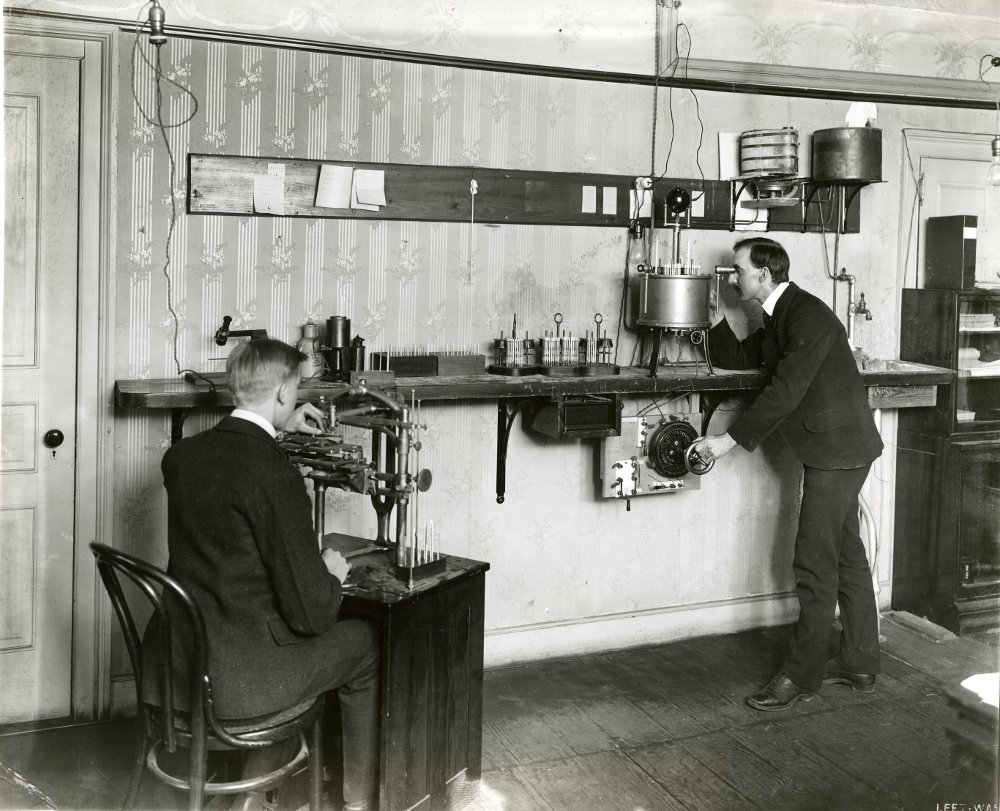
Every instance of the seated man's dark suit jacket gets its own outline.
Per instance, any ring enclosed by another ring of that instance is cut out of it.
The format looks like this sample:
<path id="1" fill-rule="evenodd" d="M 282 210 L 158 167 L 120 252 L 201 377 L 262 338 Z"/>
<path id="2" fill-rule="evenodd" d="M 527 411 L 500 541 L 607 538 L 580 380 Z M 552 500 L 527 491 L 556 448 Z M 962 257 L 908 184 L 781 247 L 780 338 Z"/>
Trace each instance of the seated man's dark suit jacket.
<path id="1" fill-rule="evenodd" d="M 161 465 L 168 498 L 169 571 L 189 592 L 204 613 L 210 648 L 210 668 L 217 716 L 224 718 L 248 718 L 284 709 L 307 696 L 302 693 L 321 661 L 337 654 L 330 631 L 336 621 L 340 602 L 340 581 L 328 573 L 317 546 L 304 479 L 265 430 L 246 420 L 226 416 L 214 428 L 178 442 L 167 451 Z M 151 622 L 143 642 L 146 702 L 158 703 L 156 682 L 159 628 Z M 184 662 L 174 660 L 175 697 L 185 709 L 187 685 L 175 680 L 182 675 Z"/>
<path id="2" fill-rule="evenodd" d="M 759 396 L 728 430 L 730 437 L 751 452 L 775 429 L 804 465 L 829 470 L 855 468 L 868 464 L 880 455 L 883 445 L 873 420 L 866 392 L 842 324 L 827 305 L 791 282 L 779 298 L 769 323 L 740 342 L 725 319 L 709 331 L 709 345 L 713 363 L 724 368 L 741 369 L 764 366 L 769 380 Z"/>

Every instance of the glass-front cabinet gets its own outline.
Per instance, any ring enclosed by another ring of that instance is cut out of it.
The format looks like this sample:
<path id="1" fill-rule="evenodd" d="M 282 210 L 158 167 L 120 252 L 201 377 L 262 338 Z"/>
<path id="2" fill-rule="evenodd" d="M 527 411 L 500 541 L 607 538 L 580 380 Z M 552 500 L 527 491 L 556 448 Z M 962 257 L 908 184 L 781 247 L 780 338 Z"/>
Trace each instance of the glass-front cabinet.
<path id="1" fill-rule="evenodd" d="M 919 409 L 920 426 L 910 425 L 940 435 L 961 435 L 993 431 L 1000 432 L 1000 290 L 908 290 L 903 291 L 900 358 L 956 370 L 956 383 L 941 389 L 937 407 L 931 410 Z"/>
<path id="2" fill-rule="evenodd" d="M 896 512 L 892 607 L 923 615 L 957 633 L 996 637 L 1000 632 L 1000 289 L 904 289 L 902 303 L 900 358 L 955 370 L 954 383 L 939 387 L 937 402 L 933 407 L 902 409 L 899 413 L 896 459 Z"/>

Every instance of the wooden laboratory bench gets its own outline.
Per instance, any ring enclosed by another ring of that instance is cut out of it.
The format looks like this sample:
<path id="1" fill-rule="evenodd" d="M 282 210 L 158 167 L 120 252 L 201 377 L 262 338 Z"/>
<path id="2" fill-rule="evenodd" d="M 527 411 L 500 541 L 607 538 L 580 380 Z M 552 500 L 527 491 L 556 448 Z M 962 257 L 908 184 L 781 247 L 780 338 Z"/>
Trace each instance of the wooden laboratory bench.
<path id="1" fill-rule="evenodd" d="M 598 394 L 652 395 L 685 392 L 734 392 L 759 390 L 764 384 L 764 374 L 757 370 L 728 370 L 717 368 L 711 375 L 705 366 L 667 366 L 660 367 L 657 377 L 651 378 L 645 367 L 622 367 L 620 374 L 579 377 L 557 377 L 538 375 L 515 377 L 485 373 L 475 375 L 396 378 L 395 388 L 400 394 L 423 401 L 443 401 L 521 398 L 550 398 L 562 395 Z M 233 403 L 222 374 L 214 373 L 208 377 L 214 382 L 193 384 L 181 379 L 124 379 L 115 382 L 115 405 L 122 408 L 187 409 L 198 407 L 231 407 Z M 950 383 L 954 378 L 954 371 L 906 361 L 871 361 L 876 368 L 863 370 L 862 375 L 875 409 L 934 404 L 927 401 L 928 392 L 933 398 L 935 386 Z M 305 379 L 300 386 L 300 400 L 307 401 L 342 391 L 348 384 Z"/>
<path id="2" fill-rule="evenodd" d="M 354 557 L 345 588 L 340 616 L 366 619 L 378 626 L 381 652 L 379 757 L 378 762 L 379 810 L 384 811 L 433 807 L 442 803 L 448 782 L 463 771 L 468 779 L 479 779 L 481 771 L 485 575 L 490 564 L 448 555 L 445 570 L 409 585 L 395 576 L 390 568 L 395 553 L 381 551 Z M 346 553 L 367 546 L 371 541 L 333 532 L 324 536 L 324 545 Z"/>

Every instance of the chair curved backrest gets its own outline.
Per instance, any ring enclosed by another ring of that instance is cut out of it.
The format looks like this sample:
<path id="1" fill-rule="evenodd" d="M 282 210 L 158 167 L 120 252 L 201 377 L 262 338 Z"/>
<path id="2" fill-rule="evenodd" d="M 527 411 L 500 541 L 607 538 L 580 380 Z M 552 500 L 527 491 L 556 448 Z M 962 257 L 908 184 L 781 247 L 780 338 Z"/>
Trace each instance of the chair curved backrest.
<path id="1" fill-rule="evenodd" d="M 141 640 L 118 575 L 123 574 L 134 583 L 151 604 L 160 624 L 160 655 L 159 690 L 163 737 L 166 749 L 171 752 L 176 750 L 177 732 L 172 663 L 177 659 L 175 623 L 187 624 L 185 639 L 190 648 L 185 652 L 188 663 L 188 709 L 192 733 L 199 734 L 200 729 L 209 730 L 228 746 L 254 748 L 260 743 L 242 740 L 228 733 L 216 719 L 213 711 L 211 680 L 208 672 L 209 648 L 204 618 L 198 606 L 182 586 L 164 571 L 147 562 L 97 542 L 90 544 L 103 582 L 123 631 L 135 679 L 139 714 L 147 733 L 152 735 L 154 722 L 143 700 L 143 676 Z"/>

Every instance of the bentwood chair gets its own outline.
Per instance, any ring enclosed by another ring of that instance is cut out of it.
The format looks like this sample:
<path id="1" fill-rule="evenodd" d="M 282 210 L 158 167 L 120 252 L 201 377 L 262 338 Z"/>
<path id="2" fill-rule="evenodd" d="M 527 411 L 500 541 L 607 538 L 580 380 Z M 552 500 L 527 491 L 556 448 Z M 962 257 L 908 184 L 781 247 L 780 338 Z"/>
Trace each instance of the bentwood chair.
<path id="1" fill-rule="evenodd" d="M 320 811 L 322 784 L 322 742 L 321 737 L 323 696 L 308 700 L 275 714 L 246 721 L 218 720 L 213 709 L 212 685 L 209 670 L 210 655 L 203 614 L 188 593 L 167 573 L 139 559 L 97 542 L 89 544 L 123 632 L 135 679 L 138 713 L 136 756 L 129 791 L 122 808 L 134 809 L 145 766 L 162 783 L 188 792 L 188 809 L 201 809 L 206 795 L 227 794 L 271 789 L 308 759 L 310 774 L 310 810 Z M 132 581 L 152 605 L 160 624 L 162 640 L 159 707 L 143 702 L 143 675 L 140 637 L 124 594 L 119 574 Z M 213 782 L 208 779 L 208 750 L 256 750 L 296 737 L 300 743 L 294 759 L 266 774 L 238 781 Z M 193 641 L 184 658 L 189 664 L 187 691 L 189 712 L 175 708 L 171 664 L 178 656 L 179 625 L 187 624 L 185 637 Z M 167 774 L 158 761 L 161 752 L 175 753 L 178 747 L 189 750 L 187 778 Z"/>

